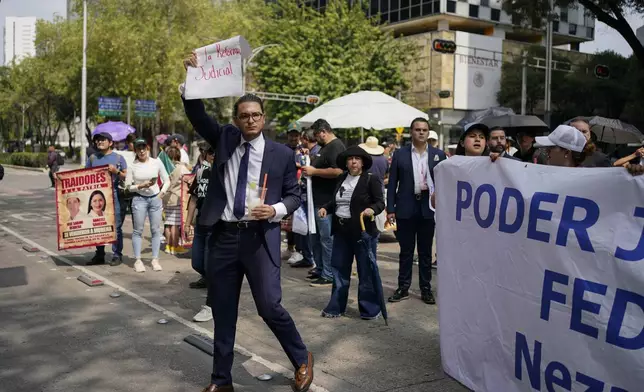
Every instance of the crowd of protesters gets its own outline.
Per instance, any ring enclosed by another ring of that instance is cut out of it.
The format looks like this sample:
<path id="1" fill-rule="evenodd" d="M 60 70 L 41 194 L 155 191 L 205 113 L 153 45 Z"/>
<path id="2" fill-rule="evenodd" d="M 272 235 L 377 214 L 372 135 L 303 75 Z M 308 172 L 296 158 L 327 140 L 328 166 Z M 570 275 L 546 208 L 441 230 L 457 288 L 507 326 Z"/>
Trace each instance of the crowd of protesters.
<path id="1" fill-rule="evenodd" d="M 426 119 L 417 118 L 409 126 L 409 144 L 400 146 L 391 138 L 380 143 L 376 137 L 370 135 L 364 143 L 347 148 L 327 121 L 320 119 L 304 130 L 297 121 L 288 125 L 286 145 L 293 150 L 304 212 L 312 202 L 314 234 L 303 234 L 292 231 L 292 216 L 282 221 L 287 243 L 286 260 L 292 268 L 307 268 L 311 287 L 328 287 L 331 299 L 320 315 L 329 318 L 339 317 L 346 312 L 353 259 L 357 262 L 359 311 L 362 319 L 371 320 L 380 317 L 373 280 L 369 274 L 368 253 L 358 242 L 363 231 L 371 238 L 371 253 L 376 256 L 379 237 L 386 227 L 396 227 L 395 236 L 400 245 L 398 287 L 387 299 L 393 303 L 408 299 L 412 283 L 413 264 L 418 264 L 418 283 L 422 301 L 431 306 L 436 303 L 432 289 L 432 269 L 436 262 L 432 247 L 435 228 L 432 196 L 434 192 L 434 168 L 450 156 L 458 155 L 470 157 L 489 156 L 492 161 L 502 158 L 518 161 L 569 167 L 600 167 L 623 166 L 633 174 L 641 174 L 644 169 L 644 147 L 620 159 L 611 159 L 597 148 L 587 120 L 579 118 L 558 127 L 546 137 L 518 133 L 513 139 L 500 127 L 490 128 L 479 122 L 465 125 L 457 144 L 451 145 L 444 151 L 438 148 L 438 136 Z M 150 265 L 154 271 L 162 271 L 158 253 L 163 249 L 170 255 L 188 253 L 182 241 L 192 237 L 192 267 L 200 276 L 189 288 L 207 289 L 208 246 L 214 228 L 197 224 L 207 192 L 210 173 L 215 160 L 215 151 L 205 142 L 199 142 L 199 157 L 192 167 L 181 135 L 170 135 L 157 158 L 153 158 L 147 140 L 129 135 L 118 150 L 110 134 L 100 133 L 93 136 L 93 151 L 85 163 L 86 167 L 107 165 L 113 179 L 117 234 L 117 240 L 112 246 L 111 266 L 121 265 L 123 257 L 122 224 L 131 211 L 133 228 L 132 239 L 135 272 L 146 272 L 146 266 L 141 257 L 146 217 L 150 226 L 152 257 Z M 193 320 L 200 322 L 212 320 L 212 311 L 208 300 Z M 50 148 L 48 159 L 52 183 L 59 166 L 56 152 Z M 186 180 L 190 194 L 187 211 L 181 211 L 181 189 Z M 101 245 L 87 265 L 105 264 L 105 249 Z M 196 174 L 187 180 L 185 174 Z M 182 232 L 182 216 L 185 224 Z"/>

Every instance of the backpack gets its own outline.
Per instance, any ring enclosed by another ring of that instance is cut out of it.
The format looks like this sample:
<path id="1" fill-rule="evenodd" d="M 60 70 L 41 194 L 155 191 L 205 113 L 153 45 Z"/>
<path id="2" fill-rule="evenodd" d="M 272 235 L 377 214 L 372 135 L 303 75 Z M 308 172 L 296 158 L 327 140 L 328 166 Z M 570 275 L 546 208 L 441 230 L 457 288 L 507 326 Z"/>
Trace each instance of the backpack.
<path id="1" fill-rule="evenodd" d="M 57 153 L 56 154 L 56 161 L 57 165 L 61 166 L 65 164 L 64 158 L 61 154 Z"/>

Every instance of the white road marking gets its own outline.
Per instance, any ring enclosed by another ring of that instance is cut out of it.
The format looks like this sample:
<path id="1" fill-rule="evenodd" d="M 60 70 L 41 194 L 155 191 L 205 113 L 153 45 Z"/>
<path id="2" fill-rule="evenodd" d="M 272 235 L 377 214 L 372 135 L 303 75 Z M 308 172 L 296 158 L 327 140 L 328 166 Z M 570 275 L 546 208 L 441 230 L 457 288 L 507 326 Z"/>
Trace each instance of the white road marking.
<path id="1" fill-rule="evenodd" d="M 94 278 L 100 279 L 107 285 L 131 297 L 137 301 L 155 310 L 185 326 L 201 334 L 202 334 L 214 339 L 213 332 L 185 319 L 173 312 L 125 288 L 93 271 L 74 263 L 65 257 L 58 254 L 8 228 L 4 225 L 0 225 L 0 229 L 20 240 L 24 243 L 28 244 L 53 257 L 54 257 L 75 269 Z M 294 372 L 277 363 L 271 362 L 243 347 L 235 343 L 234 349 L 242 355 L 250 357 L 250 360 L 254 361 L 268 368 L 273 372 L 278 373 L 289 379 L 292 379 Z M 330 392 L 323 387 L 312 384 L 309 390 L 313 392 Z M 91 291 L 91 289 L 86 289 L 86 291 Z"/>

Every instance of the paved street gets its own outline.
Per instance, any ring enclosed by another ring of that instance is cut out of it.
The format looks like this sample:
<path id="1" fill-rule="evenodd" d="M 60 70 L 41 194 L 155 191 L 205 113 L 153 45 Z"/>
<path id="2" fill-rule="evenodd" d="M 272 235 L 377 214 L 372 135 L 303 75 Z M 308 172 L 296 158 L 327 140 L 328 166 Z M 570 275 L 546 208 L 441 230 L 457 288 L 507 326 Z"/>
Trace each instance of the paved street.
<path id="1" fill-rule="evenodd" d="M 57 251 L 53 189 L 48 189 L 49 178 L 43 173 L 6 169 L 5 179 L 0 182 L 0 366 L 1 390 L 8 392 L 33 391 L 198 391 L 209 382 L 211 357 L 183 341 L 190 334 L 212 334 L 212 323 L 195 324 L 190 321 L 205 300 L 206 291 L 187 288 L 198 275 L 191 269 L 189 255 L 177 257 L 161 254 L 162 272 L 135 273 L 129 256 L 120 267 L 99 266 L 84 267 L 94 250 Z M 293 269 L 284 264 L 282 271 L 283 303 L 296 322 L 305 342 L 316 357 L 314 391 L 348 392 L 361 391 L 419 392 L 432 391 L 456 392 L 468 390 L 442 372 L 438 330 L 438 308 L 421 303 L 417 289 L 411 299 L 388 307 L 390 321 L 388 327 L 381 321 L 361 321 L 357 310 L 356 287 L 352 287 L 347 318 L 327 319 L 318 316 L 329 298 L 329 289 L 311 288 L 305 278 L 306 270 Z M 234 374 L 236 391 L 290 391 L 288 376 L 292 370 L 277 341 L 257 314 L 248 286 L 245 282 L 241 298 Z M 378 257 L 386 295 L 392 293 L 396 286 L 398 245 L 389 238 L 380 246 Z M 88 269 L 106 280 L 106 286 L 89 288 L 75 278 Z M 126 257 L 131 255 L 131 221 L 129 216 L 124 226 Z M 146 228 L 144 262 L 150 266 L 149 232 Z M 255 378 L 265 372 L 274 376 L 271 381 L 260 381 Z M 161 317 L 170 321 L 164 325 L 156 323 Z M 109 297 L 114 291 L 120 291 L 121 297 Z M 29 252 L 22 247 L 36 247 L 36 252 Z M 416 271 L 413 286 L 418 287 Z"/>

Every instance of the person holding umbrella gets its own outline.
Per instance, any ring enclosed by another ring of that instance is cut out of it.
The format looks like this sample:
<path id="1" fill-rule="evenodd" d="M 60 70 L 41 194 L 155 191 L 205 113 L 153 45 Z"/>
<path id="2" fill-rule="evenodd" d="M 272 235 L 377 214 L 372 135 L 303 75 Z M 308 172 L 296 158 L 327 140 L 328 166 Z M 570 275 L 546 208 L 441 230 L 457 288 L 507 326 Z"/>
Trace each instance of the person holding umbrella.
<path id="1" fill-rule="evenodd" d="M 360 147 L 353 146 L 341 153 L 337 159 L 336 165 L 346 173 L 341 176 L 332 200 L 319 210 L 319 216 L 323 218 L 332 213 L 332 232 L 334 239 L 331 261 L 333 280 L 331 298 L 321 315 L 328 318 L 340 317 L 346 311 L 352 266 L 354 257 L 357 261 L 359 285 L 358 290 L 358 302 L 361 319 L 372 320 L 380 316 L 383 308 L 382 287 L 374 287 L 379 280 L 376 266 L 374 271 L 372 264 L 376 262 L 371 249 L 371 241 L 377 241 L 378 230 L 373 218 L 385 209 L 382 183 L 374 176 L 367 172 L 372 164 L 372 157 Z M 365 225 L 366 238 L 362 238 L 361 221 L 362 217 L 369 218 Z"/>

